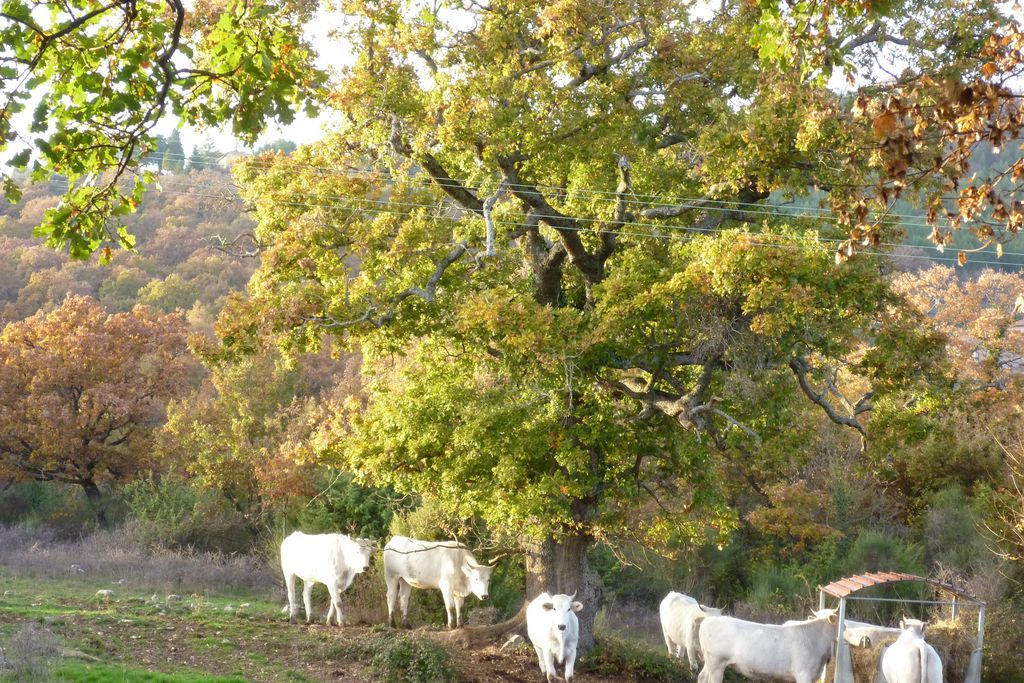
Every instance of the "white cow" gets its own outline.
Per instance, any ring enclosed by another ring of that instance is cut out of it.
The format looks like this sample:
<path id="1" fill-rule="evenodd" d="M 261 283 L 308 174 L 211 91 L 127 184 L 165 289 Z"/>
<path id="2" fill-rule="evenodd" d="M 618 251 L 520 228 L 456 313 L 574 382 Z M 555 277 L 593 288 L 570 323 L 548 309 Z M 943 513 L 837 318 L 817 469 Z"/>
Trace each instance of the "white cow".
<path id="1" fill-rule="evenodd" d="M 767 625 L 724 616 L 706 617 L 699 628 L 699 640 L 705 664 L 698 678 L 698 683 L 722 683 L 725 670 L 730 665 L 739 673 L 749 678 L 769 678 L 800 683 L 812 683 L 818 679 L 830 658 L 835 635 L 836 610 L 821 610 L 814 613 L 814 618 L 801 622 L 792 622 L 782 625 Z"/>
<path id="2" fill-rule="evenodd" d="M 469 549 L 457 542 L 452 541 L 442 542 L 423 541 L 395 535 L 384 548 L 384 564 L 387 598 L 389 625 L 397 628 L 396 607 L 401 608 L 403 626 L 409 627 L 408 610 L 411 588 L 435 588 L 441 590 L 446 610 L 448 628 L 463 626 L 461 612 L 465 597 L 471 593 L 482 600 L 486 599 L 493 566 L 479 564 Z"/>
<path id="3" fill-rule="evenodd" d="M 307 623 L 312 620 L 311 594 L 314 583 L 325 583 L 330 595 L 330 605 L 325 623 L 330 624 L 333 616 L 341 626 L 340 594 L 350 586 L 355 576 L 368 568 L 375 543 L 367 539 L 353 539 L 343 534 L 307 534 L 297 530 L 283 540 L 280 551 L 281 566 L 287 588 L 289 620 L 295 620 L 298 610 L 295 598 L 295 579 L 303 580 L 303 599 Z"/>
<path id="4" fill-rule="evenodd" d="M 846 619 L 844 623 L 844 640 L 853 647 L 870 647 L 893 637 L 898 637 L 901 633 L 901 629 L 888 627 Z"/>
<path id="5" fill-rule="evenodd" d="M 549 683 L 558 678 L 555 667 L 556 663 L 564 666 L 564 675 L 566 683 L 571 683 L 573 679 L 578 637 L 578 620 L 575 613 L 583 609 L 582 603 L 574 601 L 575 593 L 571 596 L 562 594 L 552 596 L 544 592 L 531 601 L 526 612 L 527 633 L 535 649 L 541 671 Z"/>
<path id="6" fill-rule="evenodd" d="M 884 651 L 881 661 L 881 666 L 884 677 L 888 683 L 943 683 L 943 666 L 940 658 L 935 649 L 924 640 L 924 623 L 918 620 L 904 619 L 900 623 L 902 632 L 898 639 Z"/>
<path id="7" fill-rule="evenodd" d="M 684 647 L 691 670 L 697 670 L 697 654 L 699 649 L 698 634 L 700 625 L 707 616 L 721 616 L 721 610 L 699 605 L 695 599 L 684 594 L 672 591 L 663 600 L 660 605 L 660 617 L 664 638 L 670 657 L 683 658 Z"/>

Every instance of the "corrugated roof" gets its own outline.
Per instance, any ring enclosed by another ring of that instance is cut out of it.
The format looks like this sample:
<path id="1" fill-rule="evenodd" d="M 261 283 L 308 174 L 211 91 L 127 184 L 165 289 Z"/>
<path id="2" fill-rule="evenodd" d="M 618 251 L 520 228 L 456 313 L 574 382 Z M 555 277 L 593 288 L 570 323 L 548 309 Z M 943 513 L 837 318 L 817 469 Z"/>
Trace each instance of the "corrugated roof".
<path id="1" fill-rule="evenodd" d="M 978 598 L 961 587 L 934 579 L 898 572 L 870 572 L 844 578 L 821 587 L 820 591 L 838 598 L 843 598 L 864 588 L 892 583 L 913 581 L 927 583 L 935 587 L 961 597 L 977 602 Z"/>

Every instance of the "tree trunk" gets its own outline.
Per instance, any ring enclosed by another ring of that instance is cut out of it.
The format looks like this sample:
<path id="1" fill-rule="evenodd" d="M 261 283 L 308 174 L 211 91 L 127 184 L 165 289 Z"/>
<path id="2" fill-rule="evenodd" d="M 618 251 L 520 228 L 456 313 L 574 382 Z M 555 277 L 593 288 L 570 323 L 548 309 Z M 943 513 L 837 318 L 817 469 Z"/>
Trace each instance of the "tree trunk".
<path id="1" fill-rule="evenodd" d="M 461 628 L 447 633 L 448 641 L 465 647 L 477 647 L 503 639 L 515 633 L 526 636 L 525 620 L 526 605 L 541 592 L 571 594 L 585 606 L 577 615 L 579 622 L 578 656 L 582 656 L 594 646 L 594 622 L 603 598 L 603 583 L 596 571 L 589 567 L 586 554 L 592 542 L 591 536 L 577 534 L 563 536 L 557 540 L 551 537 L 542 542 L 528 543 L 525 549 L 525 563 L 527 572 L 525 600 L 519 611 L 511 618 L 498 624 L 487 626 Z"/>
<path id="2" fill-rule="evenodd" d="M 603 583 L 596 571 L 589 566 L 587 552 L 593 540 L 589 535 L 577 533 L 564 535 L 558 538 L 550 537 L 529 547 L 526 556 L 526 600 L 531 600 L 543 592 L 575 595 L 575 599 L 583 603 L 583 610 L 577 614 L 579 622 L 579 634 L 578 649 L 580 656 L 593 648 L 595 641 L 594 633 L 595 619 L 603 599 Z"/>
<path id="3" fill-rule="evenodd" d="M 101 497 L 101 493 L 97 484 L 92 480 L 80 482 L 84 490 L 90 507 L 95 512 L 97 521 L 100 528 L 104 529 L 108 529 L 110 525 L 106 513 Z"/>

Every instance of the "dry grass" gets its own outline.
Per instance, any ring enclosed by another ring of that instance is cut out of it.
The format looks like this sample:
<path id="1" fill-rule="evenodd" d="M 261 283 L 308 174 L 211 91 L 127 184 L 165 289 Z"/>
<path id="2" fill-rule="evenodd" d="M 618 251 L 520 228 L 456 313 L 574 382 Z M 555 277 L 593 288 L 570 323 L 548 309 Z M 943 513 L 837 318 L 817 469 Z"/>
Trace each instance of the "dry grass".
<path id="1" fill-rule="evenodd" d="M 52 633 L 29 622 L 13 635 L 0 651 L 0 680 L 9 680 L 24 683 L 49 681 L 60 652 L 58 641 Z"/>
<path id="2" fill-rule="evenodd" d="M 962 621 L 945 620 L 928 622 L 925 632 L 925 639 L 935 649 L 943 663 L 944 673 L 944 680 L 955 682 L 964 680 L 976 637 L 973 625 Z M 896 636 L 872 644 L 869 648 L 850 648 L 855 683 L 875 683 L 880 659 L 885 649 L 896 640 Z M 835 663 L 831 661 L 828 668 L 827 680 L 833 680 Z"/>
<path id="3" fill-rule="evenodd" d="M 78 574 L 96 579 L 120 583 L 130 588 L 172 592 L 222 593 L 227 592 L 283 593 L 279 573 L 261 558 L 250 555 L 229 556 L 185 551 L 147 551 L 133 540 L 130 527 L 96 533 L 75 541 L 63 541 L 38 530 L 31 530 L 21 527 L 0 527 L 0 565 L 13 574 L 22 577 L 58 578 Z"/>

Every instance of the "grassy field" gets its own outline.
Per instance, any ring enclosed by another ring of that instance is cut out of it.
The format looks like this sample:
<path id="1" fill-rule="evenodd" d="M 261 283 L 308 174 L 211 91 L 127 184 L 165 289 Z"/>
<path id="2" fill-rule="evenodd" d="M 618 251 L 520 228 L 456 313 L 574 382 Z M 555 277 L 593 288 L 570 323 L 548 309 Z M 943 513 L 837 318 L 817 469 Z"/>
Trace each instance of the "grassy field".
<path id="1" fill-rule="evenodd" d="M 326 627 L 322 622 L 293 624 L 280 612 L 284 595 L 271 568 L 254 561 L 194 555 L 156 557 L 124 551 L 110 552 L 106 562 L 78 547 L 7 546 L 0 534 L 0 681 L 48 681 L 208 683 L 350 681 L 354 683 L 539 683 L 542 679 L 531 647 L 525 644 L 499 651 L 495 646 L 469 651 L 449 647 L 444 631 L 432 626 L 397 633 L 378 624 Z M 577 682 L 690 680 L 683 670 L 652 649 L 608 641 L 578 668 Z M 359 600 L 359 581 L 368 582 L 362 593 L 374 595 L 373 576 L 360 577 L 346 596 L 352 602 Z M 93 557 L 89 564 L 68 562 L 76 557 Z"/>

